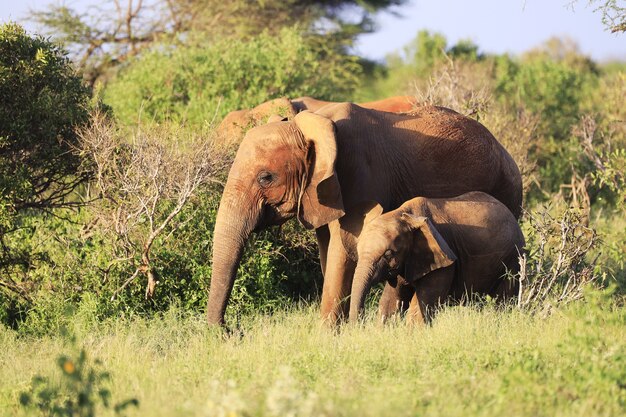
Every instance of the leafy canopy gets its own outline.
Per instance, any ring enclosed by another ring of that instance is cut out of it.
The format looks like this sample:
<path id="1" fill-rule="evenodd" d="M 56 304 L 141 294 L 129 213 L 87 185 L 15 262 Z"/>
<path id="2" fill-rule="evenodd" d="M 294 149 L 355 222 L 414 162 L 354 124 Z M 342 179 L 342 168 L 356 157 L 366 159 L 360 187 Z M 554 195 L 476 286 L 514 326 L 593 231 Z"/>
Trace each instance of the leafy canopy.
<path id="1" fill-rule="evenodd" d="M 113 108 L 120 120 L 126 123 L 135 123 L 138 118 L 157 121 L 169 120 L 182 121 L 197 125 L 217 120 L 231 110 L 251 107 L 275 97 L 309 95 L 320 99 L 339 100 L 346 98 L 357 86 L 360 69 L 354 57 L 346 56 L 330 49 L 321 38 L 302 36 L 297 28 L 284 28 L 276 37 L 266 32 L 247 41 L 222 40 L 205 47 L 193 46 L 166 46 L 143 55 L 121 71 L 118 77 L 110 82 L 105 92 L 105 99 Z"/>

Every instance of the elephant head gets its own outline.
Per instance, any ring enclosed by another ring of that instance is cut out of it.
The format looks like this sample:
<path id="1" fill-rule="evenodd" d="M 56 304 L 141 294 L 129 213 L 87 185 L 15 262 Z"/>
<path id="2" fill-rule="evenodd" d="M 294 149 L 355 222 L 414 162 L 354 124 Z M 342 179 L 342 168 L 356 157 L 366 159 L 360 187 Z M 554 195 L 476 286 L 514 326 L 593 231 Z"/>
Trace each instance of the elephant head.
<path id="1" fill-rule="evenodd" d="M 357 251 L 358 255 L 358 261 L 353 280 L 350 307 L 350 320 L 356 320 L 364 308 L 365 298 L 374 283 L 389 280 L 393 280 L 400 274 L 411 284 L 430 272 L 450 265 L 456 260 L 456 256 L 432 223 L 427 217 L 415 215 L 409 212 L 400 209 L 378 216 L 365 216 L 363 229 L 358 239 Z M 379 212 L 383 210 L 379 208 L 374 208 Z"/>
<path id="2" fill-rule="evenodd" d="M 231 168 L 218 211 L 214 233 L 213 260 L 213 269 L 207 311 L 207 320 L 213 324 L 223 324 L 224 314 L 245 244 L 251 232 L 273 225 L 278 225 L 296 216 L 306 228 L 317 228 L 342 216 L 344 209 L 340 186 L 335 169 L 337 150 L 334 123 L 325 117 L 306 111 L 294 117 L 292 121 L 280 121 L 253 128 L 244 137 Z"/>

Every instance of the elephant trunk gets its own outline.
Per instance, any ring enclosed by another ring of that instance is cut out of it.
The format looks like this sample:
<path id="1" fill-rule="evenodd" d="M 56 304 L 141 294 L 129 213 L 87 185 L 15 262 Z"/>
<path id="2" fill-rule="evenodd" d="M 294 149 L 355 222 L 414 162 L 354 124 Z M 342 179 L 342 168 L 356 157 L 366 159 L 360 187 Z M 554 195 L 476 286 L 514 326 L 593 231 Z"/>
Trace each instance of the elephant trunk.
<path id="1" fill-rule="evenodd" d="M 363 259 L 363 262 L 360 258 L 354 273 L 354 275 L 351 292 L 350 312 L 349 315 L 350 321 L 355 322 L 358 320 L 364 309 L 365 300 L 374 282 L 376 271 L 373 265 L 375 264 Z"/>
<path id="2" fill-rule="evenodd" d="M 213 237 L 212 275 L 207 307 L 207 319 L 209 324 L 223 324 L 226 307 L 231 293 L 241 259 L 245 243 L 256 226 L 260 217 L 260 209 L 251 208 L 250 204 L 241 204 L 246 200 L 244 196 L 229 192 L 229 184 L 227 184 L 218 211 Z"/>

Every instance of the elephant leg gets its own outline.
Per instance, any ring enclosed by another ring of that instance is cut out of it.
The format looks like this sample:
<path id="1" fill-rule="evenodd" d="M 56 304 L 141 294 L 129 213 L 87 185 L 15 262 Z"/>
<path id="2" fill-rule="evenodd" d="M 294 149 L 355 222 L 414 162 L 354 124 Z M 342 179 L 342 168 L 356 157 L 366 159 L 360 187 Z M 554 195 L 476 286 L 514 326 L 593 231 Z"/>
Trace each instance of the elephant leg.
<path id="1" fill-rule="evenodd" d="M 442 302 L 444 302 L 450 293 L 451 288 L 454 277 L 454 264 L 446 267 L 433 271 L 418 279 L 414 285 L 415 291 L 407 316 L 407 324 L 417 326 L 428 324 L 432 319 L 436 310 Z"/>
<path id="2" fill-rule="evenodd" d="M 383 323 L 396 314 L 402 314 L 407 310 L 414 295 L 414 288 L 406 282 L 403 278 L 399 277 L 397 278 L 396 285 L 392 285 L 388 281 L 385 285 L 379 304 L 379 320 Z"/>
<path id="3" fill-rule="evenodd" d="M 416 293 L 414 293 L 410 303 L 410 305 L 406 315 L 407 325 L 414 327 L 422 326 L 426 324 L 425 318 L 421 308 L 420 308 L 418 299 Z"/>
<path id="4" fill-rule="evenodd" d="M 329 229 L 327 225 L 325 225 L 315 230 L 316 235 L 318 243 L 319 252 L 320 258 L 320 264 L 323 276 L 325 276 L 326 264 L 327 260 L 330 235 Z"/>
<path id="5" fill-rule="evenodd" d="M 346 300 L 350 294 L 354 272 L 356 265 L 354 261 L 349 258 L 348 254 L 343 245 L 339 231 L 339 224 L 336 220 L 329 225 L 329 232 L 330 236 L 326 261 L 321 304 L 321 317 L 328 325 L 334 325 L 338 323 L 340 319 L 348 315 L 349 304 Z"/>

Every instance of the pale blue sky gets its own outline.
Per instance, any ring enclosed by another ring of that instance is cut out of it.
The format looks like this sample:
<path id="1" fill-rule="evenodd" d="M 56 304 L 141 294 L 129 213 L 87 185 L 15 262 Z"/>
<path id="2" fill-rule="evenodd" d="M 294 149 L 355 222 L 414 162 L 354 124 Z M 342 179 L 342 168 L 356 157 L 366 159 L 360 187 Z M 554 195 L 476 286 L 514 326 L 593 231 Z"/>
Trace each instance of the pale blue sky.
<path id="1" fill-rule="evenodd" d="M 508 52 L 518 54 L 541 43 L 552 36 L 567 36 L 577 42 L 583 52 L 600 61 L 615 59 L 626 60 L 626 34 L 617 35 L 608 33 L 602 25 L 600 13 L 593 13 L 593 7 L 587 6 L 587 0 L 579 0 L 573 10 L 567 6 L 572 0 L 413 0 L 396 10 L 404 16 L 398 17 L 385 13 L 378 16 L 379 32 L 362 36 L 357 45 L 357 51 L 368 58 L 381 59 L 388 53 L 400 48 L 416 36 L 417 32 L 422 29 L 443 33 L 451 45 L 460 39 L 472 39 L 484 52 L 497 53 Z M 50 0 L 0 0 L 0 21 L 15 20 L 23 23 L 23 19 L 29 7 L 36 9 L 48 4 Z M 67 0 L 66 4 L 79 6 L 94 3 L 93 0 Z M 36 29 L 31 25 L 26 25 L 29 30 Z M 626 0 L 618 1 L 626 7 Z"/>
<path id="2" fill-rule="evenodd" d="M 371 58 L 382 58 L 388 52 L 400 48 L 416 36 L 417 30 L 424 29 L 443 33 L 447 38 L 450 45 L 461 39 L 472 39 L 484 52 L 499 53 L 508 52 L 518 54 L 540 44 L 552 36 L 567 36 L 577 42 L 583 52 L 597 60 L 619 59 L 626 60 L 626 34 L 617 35 L 607 32 L 601 22 L 601 13 L 593 13 L 594 7 L 588 7 L 588 0 L 579 0 L 575 5 L 574 10 L 568 6 L 572 0 L 411 0 L 409 4 L 397 10 L 404 15 L 401 19 L 388 14 L 379 16 L 378 21 L 380 30 L 376 33 L 362 36 L 357 49 L 362 54 Z M 626 1 L 618 0 L 622 7 L 626 7 Z"/>

